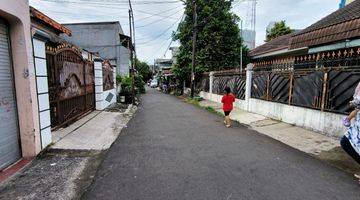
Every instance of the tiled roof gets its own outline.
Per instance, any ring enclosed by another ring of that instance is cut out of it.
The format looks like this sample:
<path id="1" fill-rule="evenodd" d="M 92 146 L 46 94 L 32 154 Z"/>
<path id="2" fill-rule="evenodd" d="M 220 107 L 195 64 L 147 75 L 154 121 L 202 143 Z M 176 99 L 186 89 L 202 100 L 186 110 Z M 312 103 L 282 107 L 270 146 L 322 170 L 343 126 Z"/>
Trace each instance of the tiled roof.
<path id="1" fill-rule="evenodd" d="M 66 35 L 71 36 L 71 30 L 62 25 L 49 17 L 38 10 L 32 7 L 30 7 L 30 16 L 35 18 L 43 22 L 61 33 L 65 33 Z"/>
<path id="2" fill-rule="evenodd" d="M 356 0 L 345 7 L 336 11 L 317 22 L 300 32 L 293 36 L 290 42 L 290 49 L 313 46 L 322 44 L 329 43 L 352 38 L 356 37 L 360 37 L 360 0 Z"/>
<path id="3" fill-rule="evenodd" d="M 290 39 L 295 33 L 292 33 L 285 35 L 277 37 L 278 38 L 273 39 L 266 43 L 260 46 L 259 46 L 251 51 L 250 50 L 250 54 L 249 54 L 251 57 L 259 55 L 276 51 L 286 49 L 289 47 L 289 43 Z"/>

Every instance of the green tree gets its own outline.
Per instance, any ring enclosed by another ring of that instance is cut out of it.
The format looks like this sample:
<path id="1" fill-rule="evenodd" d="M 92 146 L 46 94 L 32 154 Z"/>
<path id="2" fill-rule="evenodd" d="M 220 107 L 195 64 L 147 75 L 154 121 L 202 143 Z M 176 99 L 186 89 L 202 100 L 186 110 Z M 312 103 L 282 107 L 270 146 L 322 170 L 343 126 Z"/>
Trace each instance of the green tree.
<path id="1" fill-rule="evenodd" d="M 288 26 L 287 27 L 285 20 L 278 22 L 275 23 L 274 27 L 269 30 L 268 29 L 266 35 L 266 39 L 265 41 L 267 42 L 271 40 L 280 36 L 288 34 L 293 32 L 295 31 Z"/>
<path id="2" fill-rule="evenodd" d="M 125 76 L 120 78 L 121 82 L 121 93 L 124 94 L 131 94 L 132 84 L 132 80 L 131 76 Z M 140 75 L 135 75 L 134 80 L 135 87 L 135 91 L 137 94 L 141 93 L 145 93 L 145 82 L 143 81 L 143 77 Z"/>
<path id="3" fill-rule="evenodd" d="M 231 9 L 233 0 L 228 1 L 224 0 L 196 0 L 197 6 L 198 23 L 197 30 L 198 30 L 196 46 L 196 55 L 195 53 L 196 62 L 195 73 L 201 73 L 209 71 L 229 69 L 238 68 L 240 61 L 240 48 L 243 48 L 244 60 L 244 66 L 246 65 L 248 49 L 242 45 L 242 40 L 240 36 L 240 30 L 238 24 L 240 18 L 230 11 Z M 183 80 L 188 79 L 190 75 L 191 69 L 192 44 L 193 28 L 193 7 L 192 0 L 185 0 L 185 18 L 179 25 L 178 31 L 173 34 L 173 40 L 180 40 L 180 51 L 177 57 L 177 65 L 174 70 L 177 77 Z"/>
<path id="4" fill-rule="evenodd" d="M 137 71 L 139 72 L 137 73 L 143 77 L 143 81 L 146 82 L 152 78 L 152 74 L 150 68 L 150 66 L 145 62 L 143 62 L 137 59 L 135 63 Z"/>

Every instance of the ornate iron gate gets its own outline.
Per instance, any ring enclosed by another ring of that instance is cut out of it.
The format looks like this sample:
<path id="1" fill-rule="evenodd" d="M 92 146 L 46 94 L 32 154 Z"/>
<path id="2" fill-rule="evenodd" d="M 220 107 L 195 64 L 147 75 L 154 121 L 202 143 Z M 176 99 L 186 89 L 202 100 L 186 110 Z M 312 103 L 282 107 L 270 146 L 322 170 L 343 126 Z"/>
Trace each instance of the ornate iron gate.
<path id="1" fill-rule="evenodd" d="M 106 91 L 114 89 L 114 70 L 109 61 L 105 61 L 102 63 L 103 81 L 103 91 Z"/>
<path id="2" fill-rule="evenodd" d="M 95 108 L 95 102 L 94 66 L 92 62 L 83 59 L 81 53 L 77 48 L 66 44 L 62 44 L 55 47 L 47 46 L 47 64 L 50 101 L 51 124 L 53 128 L 62 126 L 72 122 L 74 120 L 80 116 Z"/>

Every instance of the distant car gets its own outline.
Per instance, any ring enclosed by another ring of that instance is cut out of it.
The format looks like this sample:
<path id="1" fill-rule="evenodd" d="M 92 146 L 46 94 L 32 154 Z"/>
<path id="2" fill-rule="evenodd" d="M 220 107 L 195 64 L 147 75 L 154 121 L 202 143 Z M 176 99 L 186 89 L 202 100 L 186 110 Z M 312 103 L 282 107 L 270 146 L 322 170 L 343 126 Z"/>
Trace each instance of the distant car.
<path id="1" fill-rule="evenodd" d="M 157 80 L 153 80 L 152 82 L 151 80 L 150 86 L 151 88 L 155 88 L 158 87 L 158 81 Z"/>

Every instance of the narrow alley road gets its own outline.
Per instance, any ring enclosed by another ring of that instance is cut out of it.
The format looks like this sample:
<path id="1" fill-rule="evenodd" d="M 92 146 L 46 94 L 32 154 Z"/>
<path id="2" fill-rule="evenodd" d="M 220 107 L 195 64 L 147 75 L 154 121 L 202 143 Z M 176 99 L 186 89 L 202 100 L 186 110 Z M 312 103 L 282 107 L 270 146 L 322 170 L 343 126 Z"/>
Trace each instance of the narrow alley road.
<path id="1" fill-rule="evenodd" d="M 222 118 L 197 107 L 185 103 L 175 97 L 150 90 L 142 99 L 142 103 L 137 113 L 109 151 L 99 169 L 92 185 L 84 195 L 83 199 L 96 199 L 145 200 L 149 199 L 162 200 L 182 199 L 191 200 L 223 200 L 233 199 L 256 200 L 332 200 L 337 199 L 360 200 L 360 187 L 352 176 L 314 158 L 240 125 L 236 124 L 230 129 L 225 128 L 222 123 Z"/>

